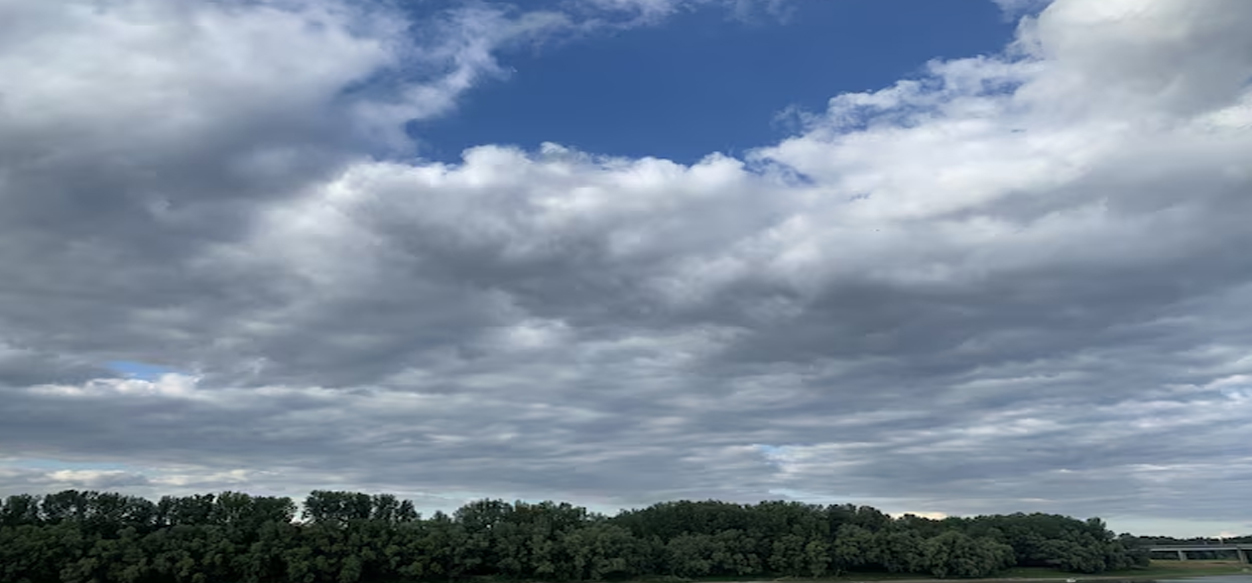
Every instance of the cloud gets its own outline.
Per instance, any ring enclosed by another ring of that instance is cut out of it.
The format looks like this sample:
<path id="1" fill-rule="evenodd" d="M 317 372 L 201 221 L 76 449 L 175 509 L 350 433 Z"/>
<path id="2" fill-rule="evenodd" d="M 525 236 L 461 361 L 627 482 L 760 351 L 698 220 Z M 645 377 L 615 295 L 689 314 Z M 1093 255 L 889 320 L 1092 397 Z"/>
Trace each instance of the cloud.
<path id="1" fill-rule="evenodd" d="M 626 17 L 624 21 L 631 26 L 636 26 L 661 22 L 677 13 L 712 6 L 728 10 L 734 18 L 751 21 L 763 14 L 776 18 L 785 18 L 788 14 L 788 0 L 572 0 L 564 4 L 575 12 L 589 11 L 596 15 L 595 20 L 601 20 Z"/>
<path id="2" fill-rule="evenodd" d="M 395 491 L 437 504 L 474 495 L 568 498 L 608 508 L 680 497 L 750 500 L 791 496 L 951 514 L 1039 510 L 1137 520 L 1229 521 L 1219 528 L 1249 529 L 1227 513 L 1252 480 L 1247 431 L 1252 268 L 1245 255 L 1252 144 L 1252 52 L 1242 31 L 1252 24 L 1252 5 L 1236 1 L 1056 2 L 1021 20 L 1017 41 L 1000 55 L 932 62 L 921 75 L 878 91 L 835 96 L 793 136 L 739 158 L 713 154 L 696 164 L 600 156 L 548 143 L 534 152 L 491 144 L 473 148 L 455 165 L 396 156 L 397 124 L 446 112 L 462 93 L 495 73 L 495 51 L 619 18 L 603 7 L 528 12 L 483 7 L 437 14 L 419 43 L 394 18 L 333 3 L 171 6 L 137 0 L 91 12 L 84 4 L 8 3 L 0 75 L 14 81 L 0 99 L 0 384 L 0 445 L 19 459 L 0 465 L 4 491 L 101 482 L 141 492 L 224 488 L 293 493 L 323 487 Z M 21 470 L 27 458 L 113 462 L 126 470 Z M 118 378 L 107 362 L 141 362 L 176 371 L 154 379 Z"/>
<path id="3" fill-rule="evenodd" d="M 51 485 L 73 489 L 79 489 L 114 490 L 147 484 L 147 480 L 140 476 L 117 470 L 58 470 L 45 475 L 44 479 Z"/>
<path id="4" fill-rule="evenodd" d="M 1028 13 L 1040 11 L 1054 0 L 991 0 L 1003 10 L 1007 17 L 1018 17 Z"/>

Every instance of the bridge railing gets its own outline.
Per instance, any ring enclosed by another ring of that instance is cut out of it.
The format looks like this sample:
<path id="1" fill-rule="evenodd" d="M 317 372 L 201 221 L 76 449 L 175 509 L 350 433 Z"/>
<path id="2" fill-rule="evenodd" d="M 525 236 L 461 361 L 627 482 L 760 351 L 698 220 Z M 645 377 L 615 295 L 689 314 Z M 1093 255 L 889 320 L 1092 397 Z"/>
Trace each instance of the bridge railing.
<path id="1" fill-rule="evenodd" d="M 1178 560 L 1183 561 L 1187 560 L 1187 553 L 1199 551 L 1204 552 L 1229 551 L 1233 551 L 1240 562 L 1245 564 L 1249 563 L 1249 555 L 1252 550 L 1252 544 L 1219 544 L 1215 545 L 1160 545 L 1148 547 L 1150 552 L 1172 552 L 1177 553 Z"/>

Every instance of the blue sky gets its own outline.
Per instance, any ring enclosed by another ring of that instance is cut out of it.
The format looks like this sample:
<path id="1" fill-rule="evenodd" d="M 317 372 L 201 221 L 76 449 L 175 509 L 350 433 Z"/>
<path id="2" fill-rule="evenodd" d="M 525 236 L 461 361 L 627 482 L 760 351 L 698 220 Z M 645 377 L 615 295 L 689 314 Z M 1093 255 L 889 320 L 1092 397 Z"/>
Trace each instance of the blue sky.
<path id="1" fill-rule="evenodd" d="M 411 125 L 412 133 L 424 143 L 420 154 L 441 161 L 458 161 L 463 149 L 483 144 L 515 144 L 532 150 L 546 140 L 594 153 L 627 156 L 658 156 L 689 164 L 712 152 L 735 154 L 775 142 L 795 131 L 777 116 L 789 108 L 821 113 L 830 97 L 843 93 L 881 89 L 900 79 L 916 75 L 929 60 L 998 53 L 1012 37 L 1016 23 L 990 1 L 840 0 L 793 2 L 780 15 L 758 10 L 745 17 L 716 5 L 688 9 L 656 25 L 622 31 L 612 35 L 519 49 L 502 55 L 499 62 L 512 73 L 506 80 L 488 81 L 465 96 L 453 114 Z"/>
<path id="2" fill-rule="evenodd" d="M 888 512 L 968 515 L 1025 511 L 1103 517 L 1118 531 L 1196 535 L 1252 532 L 1252 520 L 1230 513 L 1252 489 L 1252 255 L 1252 198 L 1252 3 L 1241 0 L 621 0 L 214 0 L 6 0 L 0 20 L 0 206 L 0 494 L 110 488 L 148 496 L 229 490 L 296 495 L 323 487 L 394 493 L 444 511 L 472 496 L 566 500 L 608 511 L 680 498 L 870 503 Z"/>
<path id="3" fill-rule="evenodd" d="M 156 379 L 165 374 L 177 372 L 175 370 L 162 366 L 139 362 L 120 360 L 107 363 L 108 367 L 127 377 L 151 381 Z"/>

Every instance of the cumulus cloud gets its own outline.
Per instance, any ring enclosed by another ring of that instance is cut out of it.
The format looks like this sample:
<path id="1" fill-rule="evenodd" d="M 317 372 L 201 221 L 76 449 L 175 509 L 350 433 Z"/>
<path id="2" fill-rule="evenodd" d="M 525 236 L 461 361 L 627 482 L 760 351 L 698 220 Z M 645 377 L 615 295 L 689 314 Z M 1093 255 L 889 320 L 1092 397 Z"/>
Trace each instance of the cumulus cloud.
<path id="1" fill-rule="evenodd" d="M 488 144 L 468 150 L 456 165 L 391 156 L 402 121 L 441 114 L 495 66 L 494 50 L 590 23 L 586 6 L 528 13 L 480 7 L 406 25 L 378 13 L 328 2 L 178 5 L 132 0 L 95 11 L 80 3 L 8 2 L 0 19 L 0 195 L 7 211 L 0 216 L 0 444 L 16 458 L 0 464 L 0 489 L 24 490 L 95 484 L 141 492 L 218 487 L 293 494 L 321 486 L 395 491 L 436 504 L 475 495 L 565 498 L 609 508 L 683 496 L 747 501 L 781 497 L 874 503 L 892 512 L 968 513 L 1042 510 L 1134 520 L 1222 520 L 1252 482 L 1249 429 L 1252 342 L 1248 215 L 1252 140 L 1252 6 L 1239 0 L 1057 1 L 1021 20 L 1016 41 L 999 55 L 932 62 L 921 76 L 877 91 L 836 96 L 795 135 L 739 158 L 714 153 L 697 163 L 605 157 L 548 143 L 535 152 Z M 121 359 L 178 370 L 156 379 L 114 378 L 102 365 Z M 30 459 L 110 462 L 126 469 L 30 469 Z M 414 42 L 408 31 L 428 25 L 437 32 Z"/>

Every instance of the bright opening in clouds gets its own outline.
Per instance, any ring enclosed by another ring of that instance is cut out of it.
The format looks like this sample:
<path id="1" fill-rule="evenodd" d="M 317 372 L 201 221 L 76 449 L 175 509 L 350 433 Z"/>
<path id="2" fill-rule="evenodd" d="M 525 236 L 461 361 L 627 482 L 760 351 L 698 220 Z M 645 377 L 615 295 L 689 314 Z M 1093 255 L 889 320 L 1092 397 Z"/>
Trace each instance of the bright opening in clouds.
<path id="1" fill-rule="evenodd" d="M 566 500 L 606 510 L 677 498 L 850 502 L 934 516 L 1038 511 L 1104 517 L 1115 530 L 1184 535 L 1252 532 L 1248 517 L 1236 515 L 1252 482 L 1252 40 L 1252 3 L 1245 0 L 1086 0 L 968 2 L 713 0 L 557 0 L 522 4 L 308 0 L 0 0 L 0 494 L 99 488 L 151 496 L 226 489 L 300 497 L 314 488 L 394 492 L 428 508 L 452 508 L 475 496 Z"/>

